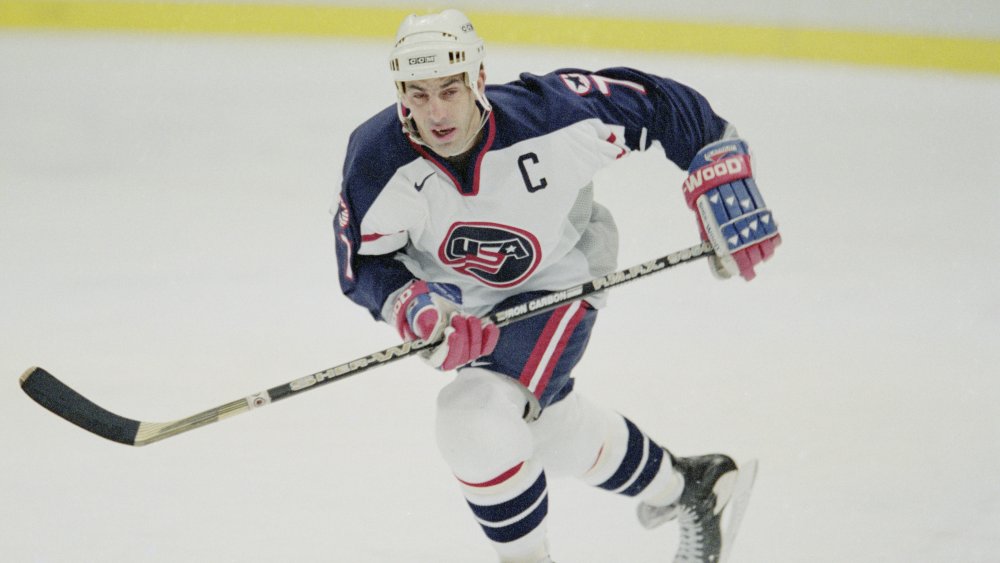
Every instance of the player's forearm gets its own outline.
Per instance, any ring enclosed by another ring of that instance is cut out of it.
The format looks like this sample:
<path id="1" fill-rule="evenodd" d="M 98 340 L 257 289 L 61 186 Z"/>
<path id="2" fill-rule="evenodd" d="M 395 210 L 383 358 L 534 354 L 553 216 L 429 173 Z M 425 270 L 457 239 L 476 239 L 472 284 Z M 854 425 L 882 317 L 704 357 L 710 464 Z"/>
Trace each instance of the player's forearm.
<path id="1" fill-rule="evenodd" d="M 414 276 L 399 262 L 388 255 L 382 256 L 361 256 L 356 257 L 353 266 L 353 280 L 342 280 L 341 286 L 344 294 L 357 304 L 368 309 L 374 318 L 378 320 L 384 320 L 382 312 L 383 304 L 397 291 L 403 286 L 413 280 Z"/>

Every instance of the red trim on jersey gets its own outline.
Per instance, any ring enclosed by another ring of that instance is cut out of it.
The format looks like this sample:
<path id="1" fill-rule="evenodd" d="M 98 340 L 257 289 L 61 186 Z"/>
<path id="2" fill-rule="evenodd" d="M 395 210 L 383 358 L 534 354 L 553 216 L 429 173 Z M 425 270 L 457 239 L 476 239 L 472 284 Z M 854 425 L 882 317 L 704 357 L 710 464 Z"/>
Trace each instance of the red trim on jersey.
<path id="1" fill-rule="evenodd" d="M 480 169 L 483 159 L 492 146 L 496 135 L 495 118 L 492 112 L 488 116 L 487 126 L 488 130 L 486 140 L 476 159 L 473 174 L 472 190 L 468 194 L 462 191 L 461 183 L 435 155 L 425 147 L 416 143 L 412 139 L 408 139 L 412 147 L 423 157 L 428 160 L 444 173 L 451 181 L 459 193 L 464 196 L 473 196 L 478 195 L 480 179 Z"/>
<path id="2" fill-rule="evenodd" d="M 410 140 L 411 146 L 424 158 L 429 161 L 448 177 L 461 194 L 460 184 L 457 178 L 439 161 L 425 147 Z"/>
<path id="3" fill-rule="evenodd" d="M 587 75 L 579 73 L 563 73 L 558 75 L 565 86 L 570 90 L 579 96 L 583 97 L 590 93 L 592 89 L 592 83 Z M 570 77 L 573 77 L 579 80 L 580 84 L 572 83 Z"/>
<path id="4" fill-rule="evenodd" d="M 345 234 L 341 233 L 339 236 L 339 240 L 344 244 L 346 255 L 343 266 L 344 270 L 344 276 L 348 279 L 353 281 L 355 278 L 352 266 L 352 255 L 353 255 L 351 242 Z"/>
<path id="5" fill-rule="evenodd" d="M 376 233 L 373 233 L 360 236 L 363 243 L 367 242 L 371 242 L 379 239 L 384 237 L 391 236 L 391 234 Z M 392 234 L 399 234 L 405 231 L 398 231 Z"/>
<path id="6" fill-rule="evenodd" d="M 477 157 L 474 171 L 472 193 L 462 195 L 477 195 L 479 191 L 480 177 L 480 169 L 483 159 L 492 146 L 496 133 L 495 120 L 494 115 L 491 111 L 488 117 L 488 126 L 487 139 Z"/>
<path id="7" fill-rule="evenodd" d="M 617 139 L 616 135 L 612 132 L 606 140 L 609 143 L 617 147 L 621 146 L 616 144 Z M 620 153 L 616 156 L 616 160 L 621 158 L 627 154 L 627 148 L 622 148 Z"/>
<path id="8" fill-rule="evenodd" d="M 479 483 L 473 483 L 458 479 L 462 483 L 467 486 L 478 488 L 483 488 L 497 485 L 506 481 L 518 473 L 524 464 L 524 462 L 521 462 L 490 480 Z"/>
<path id="9" fill-rule="evenodd" d="M 343 196 L 343 193 L 339 198 L 339 207 L 336 219 L 335 227 L 339 227 L 338 239 L 343 243 L 345 249 L 346 257 L 343 261 L 343 274 L 346 279 L 353 281 L 355 279 L 352 266 L 353 258 L 353 245 L 347 234 L 349 227 L 351 215 Z"/>

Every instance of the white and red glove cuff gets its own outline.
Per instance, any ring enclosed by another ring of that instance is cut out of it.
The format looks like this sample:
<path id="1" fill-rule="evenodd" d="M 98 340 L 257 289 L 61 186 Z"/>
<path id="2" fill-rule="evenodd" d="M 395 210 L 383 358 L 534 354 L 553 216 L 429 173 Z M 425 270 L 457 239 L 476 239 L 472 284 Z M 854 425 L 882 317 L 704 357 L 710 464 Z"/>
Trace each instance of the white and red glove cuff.
<path id="1" fill-rule="evenodd" d="M 492 353 L 499 339 L 499 326 L 474 316 L 462 314 L 457 307 L 461 302 L 461 293 L 458 287 L 450 284 L 428 283 L 421 280 L 413 280 L 401 289 L 392 300 L 391 312 L 388 316 L 390 322 L 405 340 L 421 339 L 427 342 L 442 342 L 420 353 L 421 357 L 435 368 L 447 371 L 464 365 L 479 357 Z"/>
<path id="2" fill-rule="evenodd" d="M 413 280 L 401 289 L 394 299 L 389 322 L 405 340 L 420 339 L 430 341 L 437 339 L 445 329 L 450 314 L 457 310 L 457 305 L 461 303 L 461 293 L 458 287 L 450 284 L 430 283 L 420 280 Z"/>

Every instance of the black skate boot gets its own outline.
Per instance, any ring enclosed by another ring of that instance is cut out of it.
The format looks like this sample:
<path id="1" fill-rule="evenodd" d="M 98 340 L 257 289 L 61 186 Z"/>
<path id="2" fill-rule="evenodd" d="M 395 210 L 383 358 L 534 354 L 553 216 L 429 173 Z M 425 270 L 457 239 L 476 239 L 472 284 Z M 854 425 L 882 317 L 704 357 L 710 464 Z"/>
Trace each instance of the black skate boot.
<path id="1" fill-rule="evenodd" d="M 704 456 L 676 459 L 675 467 L 684 476 L 685 484 L 683 492 L 678 502 L 678 516 L 680 527 L 680 543 L 675 563 L 683 562 L 714 563 L 720 560 L 722 549 L 722 538 L 720 524 L 721 513 L 730 499 L 737 474 L 736 464 L 728 456 L 714 454 Z"/>
<path id="2" fill-rule="evenodd" d="M 727 557 L 746 506 L 756 472 L 756 461 L 751 461 L 738 468 L 731 458 L 718 454 L 684 458 L 672 458 L 674 467 L 684 477 L 684 489 L 677 503 L 663 507 L 640 504 L 638 514 L 642 526 L 653 528 L 675 518 L 679 519 L 680 541 L 675 563 L 723 563 Z"/>

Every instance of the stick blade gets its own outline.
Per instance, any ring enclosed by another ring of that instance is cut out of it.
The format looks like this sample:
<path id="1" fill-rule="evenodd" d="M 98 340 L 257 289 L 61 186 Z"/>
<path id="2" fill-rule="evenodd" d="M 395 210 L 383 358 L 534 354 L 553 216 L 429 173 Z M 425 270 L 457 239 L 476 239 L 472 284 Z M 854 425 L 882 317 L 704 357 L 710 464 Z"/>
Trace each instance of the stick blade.
<path id="1" fill-rule="evenodd" d="M 23 391 L 35 401 L 48 410 L 68 421 L 92 433 L 113 441 L 128 445 L 135 445 L 140 422 L 114 414 L 90 401 L 45 370 L 39 367 L 31 367 L 20 376 L 20 384 Z"/>

